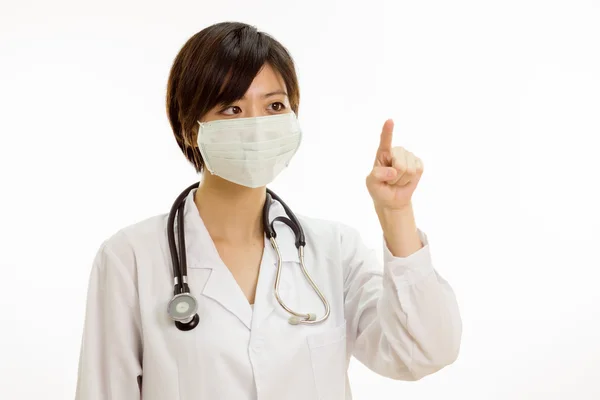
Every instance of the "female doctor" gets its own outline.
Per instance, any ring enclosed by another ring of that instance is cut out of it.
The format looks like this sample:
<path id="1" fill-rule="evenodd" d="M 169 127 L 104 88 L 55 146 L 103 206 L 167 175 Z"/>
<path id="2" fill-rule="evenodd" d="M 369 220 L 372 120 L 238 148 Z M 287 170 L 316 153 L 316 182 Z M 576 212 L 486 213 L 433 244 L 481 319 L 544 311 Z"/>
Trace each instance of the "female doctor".
<path id="1" fill-rule="evenodd" d="M 168 79 L 167 112 L 178 145 L 201 176 L 200 185 L 183 192 L 171 213 L 154 217 L 122 229 L 102 243 L 92 267 L 76 391 L 77 400 L 217 400 L 265 400 L 352 399 L 346 370 L 352 355 L 377 374 L 397 380 L 416 380 L 431 374 L 454 362 L 459 352 L 462 324 L 453 290 L 433 267 L 427 237 L 416 226 L 410 199 L 424 170 L 421 160 L 402 147 L 392 147 L 392 121 L 385 121 L 373 168 L 365 181 L 384 235 L 384 266 L 379 265 L 376 255 L 365 246 L 357 230 L 339 223 L 300 216 L 289 217 L 284 201 L 265 188 L 290 161 L 300 144 L 302 133 L 298 122 L 299 88 L 292 58 L 278 41 L 246 24 L 229 22 L 212 25 L 190 38 L 176 57 Z"/>

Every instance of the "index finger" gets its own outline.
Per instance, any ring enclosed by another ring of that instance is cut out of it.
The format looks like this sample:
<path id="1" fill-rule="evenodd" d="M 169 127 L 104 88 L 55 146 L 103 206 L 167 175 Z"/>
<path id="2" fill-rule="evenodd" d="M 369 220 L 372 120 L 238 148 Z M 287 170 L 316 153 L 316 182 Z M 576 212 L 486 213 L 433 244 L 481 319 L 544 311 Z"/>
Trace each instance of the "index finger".
<path id="1" fill-rule="evenodd" d="M 378 151 L 379 152 L 387 152 L 391 151 L 392 147 L 392 142 L 394 123 L 392 119 L 388 119 L 384 124 L 382 129 Z"/>

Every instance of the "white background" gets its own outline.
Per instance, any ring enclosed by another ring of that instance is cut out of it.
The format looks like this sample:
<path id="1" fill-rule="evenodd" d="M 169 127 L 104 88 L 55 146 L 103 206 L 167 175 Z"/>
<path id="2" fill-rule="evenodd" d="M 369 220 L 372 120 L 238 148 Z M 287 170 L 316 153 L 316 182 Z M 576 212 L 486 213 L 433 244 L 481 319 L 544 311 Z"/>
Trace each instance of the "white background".
<path id="1" fill-rule="evenodd" d="M 456 289 L 464 322 L 463 346 L 457 363 L 414 384 L 382 379 L 355 362 L 350 370 L 355 399 L 463 399 L 472 394 L 478 399 L 600 399 L 600 212 L 598 137 L 600 133 L 600 4 L 596 1 L 331 1 L 95 1 L 0 0 L 0 267 L 0 399 L 69 399 L 74 395 L 87 285 L 92 259 L 101 242 L 120 228 L 168 210 L 175 196 L 198 177 L 179 152 L 166 118 L 164 100 L 168 71 L 177 52 L 189 37 L 211 23 L 239 19 L 273 35 L 287 46 L 296 60 L 302 95 L 300 116 L 305 135 L 302 148 L 290 166 L 272 186 L 297 213 L 340 220 L 360 229 L 367 244 L 380 249 L 380 231 L 364 182 L 372 164 L 382 124 L 389 116 L 396 120 L 394 144 L 404 146 L 425 160 L 425 173 L 414 197 L 418 225 L 429 234 L 436 268 Z"/>

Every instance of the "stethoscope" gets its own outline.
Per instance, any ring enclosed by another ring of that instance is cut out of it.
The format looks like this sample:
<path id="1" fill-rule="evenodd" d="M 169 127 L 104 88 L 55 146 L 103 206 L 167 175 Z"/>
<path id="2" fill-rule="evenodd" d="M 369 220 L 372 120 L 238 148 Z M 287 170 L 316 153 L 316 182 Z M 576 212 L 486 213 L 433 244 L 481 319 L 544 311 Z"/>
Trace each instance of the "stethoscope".
<path id="1" fill-rule="evenodd" d="M 300 223 L 289 207 L 274 193 L 268 189 L 262 215 L 264 231 L 277 255 L 277 268 L 274 289 L 275 298 L 282 308 L 290 314 L 288 321 L 291 325 L 306 324 L 317 324 L 326 320 L 330 313 L 330 305 L 305 268 L 304 259 L 305 236 Z M 190 192 L 199 187 L 199 181 L 184 190 L 176 199 L 169 213 L 167 224 L 167 234 L 173 269 L 174 279 L 174 295 L 168 304 L 168 313 L 175 322 L 176 327 L 182 331 L 188 331 L 194 329 L 199 323 L 200 319 L 197 313 L 198 305 L 196 298 L 191 294 L 187 278 L 187 266 L 185 246 L 184 223 L 184 214 L 185 200 Z M 288 307 L 279 295 L 279 287 L 282 265 L 281 254 L 276 239 L 276 232 L 272 224 L 278 221 L 285 223 L 295 233 L 295 245 L 298 251 L 302 272 L 325 307 L 325 314 L 317 320 L 316 314 L 312 313 L 305 314 L 296 312 Z M 284 208 L 287 217 L 278 216 L 269 224 L 269 211 L 273 199 L 278 201 Z M 176 246 L 174 229 L 175 218 L 177 218 L 178 228 L 178 243 Z"/>

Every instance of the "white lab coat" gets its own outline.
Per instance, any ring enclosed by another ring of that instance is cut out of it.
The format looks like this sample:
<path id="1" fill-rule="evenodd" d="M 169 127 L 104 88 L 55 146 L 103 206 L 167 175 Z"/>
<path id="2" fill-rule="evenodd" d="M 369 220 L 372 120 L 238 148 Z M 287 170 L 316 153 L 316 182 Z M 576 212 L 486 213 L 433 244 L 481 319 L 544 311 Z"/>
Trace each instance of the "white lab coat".
<path id="1" fill-rule="evenodd" d="M 123 229 L 103 243 L 95 259 L 90 280 L 76 394 L 76 400 L 230 400 L 335 400 L 352 399 L 346 370 L 352 355 L 376 373 L 396 380 L 415 380 L 433 373 L 450 364 L 458 357 L 461 335 L 461 319 L 453 290 L 433 268 L 426 235 L 419 231 L 424 247 L 407 258 L 394 258 L 385 246 L 383 268 L 372 251 L 365 246 L 356 230 L 337 223 L 298 216 L 306 235 L 305 263 L 309 272 L 331 304 L 331 315 L 324 323 L 312 326 L 288 324 L 288 315 L 277 303 L 273 290 L 276 268 L 276 255 L 267 239 L 260 269 L 255 304 L 251 307 L 229 270 L 221 260 L 194 204 L 192 191 L 185 202 L 185 228 L 189 282 L 192 293 L 198 299 L 200 323 L 193 331 L 180 332 L 167 315 L 167 303 L 172 298 L 173 278 L 166 232 L 167 215 L 161 215 Z M 277 237 L 283 260 L 280 295 L 293 310 L 323 315 L 324 307 L 302 274 L 292 231 L 285 225 L 276 222 Z M 271 220 L 285 211 L 276 201 L 271 208 Z M 137 378 L 143 374 L 141 396 Z"/>

